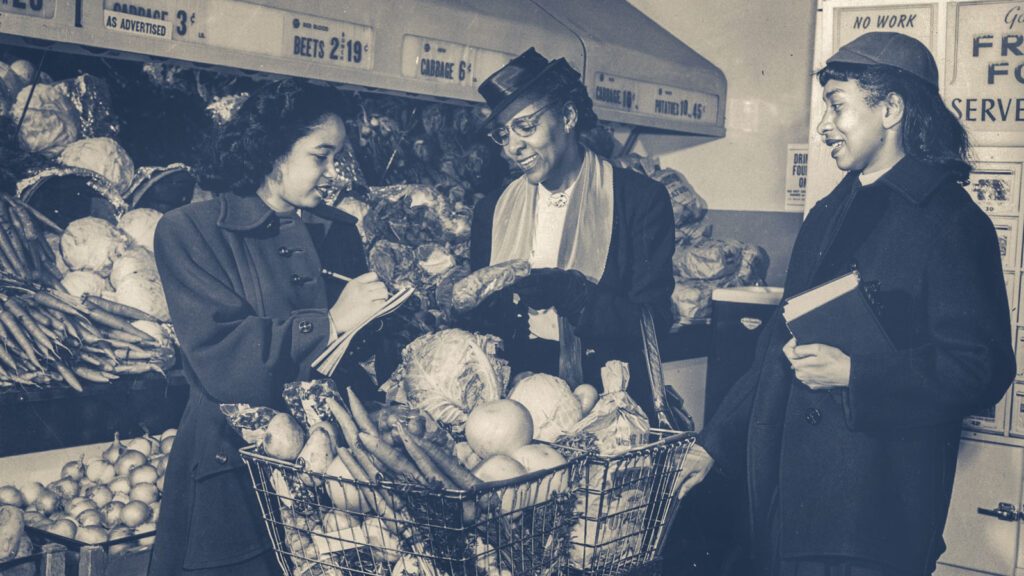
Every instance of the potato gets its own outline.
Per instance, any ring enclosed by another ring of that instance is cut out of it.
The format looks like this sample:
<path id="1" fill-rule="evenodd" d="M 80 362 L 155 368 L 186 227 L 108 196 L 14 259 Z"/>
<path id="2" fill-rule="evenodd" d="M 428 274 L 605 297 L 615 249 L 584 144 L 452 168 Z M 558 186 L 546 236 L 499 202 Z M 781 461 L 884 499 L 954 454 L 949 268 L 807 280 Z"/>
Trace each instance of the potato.
<path id="1" fill-rule="evenodd" d="M 24 512 L 19 508 L 9 505 L 0 506 L 0 562 L 12 558 L 18 551 L 21 539 L 24 533 Z"/>

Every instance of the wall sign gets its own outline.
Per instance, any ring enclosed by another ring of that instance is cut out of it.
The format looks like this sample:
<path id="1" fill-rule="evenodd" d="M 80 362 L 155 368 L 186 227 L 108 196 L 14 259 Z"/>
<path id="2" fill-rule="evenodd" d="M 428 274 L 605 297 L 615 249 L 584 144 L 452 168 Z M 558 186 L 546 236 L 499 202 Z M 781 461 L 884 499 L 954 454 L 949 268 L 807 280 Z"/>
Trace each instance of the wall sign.
<path id="1" fill-rule="evenodd" d="M 56 0 L 0 0 L 0 13 L 8 13 L 50 19 L 54 17 Z"/>
<path id="2" fill-rule="evenodd" d="M 808 155 L 809 144 L 788 144 L 787 149 L 787 155 L 785 185 L 785 211 L 792 212 L 802 212 L 805 208 Z"/>
<path id="3" fill-rule="evenodd" d="M 411 35 L 406 35 L 403 40 L 402 55 L 402 73 L 404 77 L 424 79 L 444 84 L 451 84 L 474 87 L 510 61 L 515 55 L 457 43 Z"/>
<path id="4" fill-rule="evenodd" d="M 597 72 L 595 78 L 595 87 L 593 99 L 596 106 L 657 117 L 676 119 L 702 123 L 716 123 L 718 115 L 718 96 L 701 92 L 614 76 L 603 72 Z"/>
<path id="5" fill-rule="evenodd" d="M 950 21 L 947 35 L 949 42 L 944 98 L 954 114 L 972 131 L 1024 131 L 1024 1 L 988 3 L 961 3 L 950 7 Z"/>
<path id="6" fill-rule="evenodd" d="M 918 39 L 935 53 L 934 33 L 935 29 L 935 5 L 914 5 L 835 9 L 836 29 L 832 54 L 842 46 L 863 34 L 869 32 L 898 32 Z"/>
<path id="7" fill-rule="evenodd" d="M 108 31 L 206 44 L 228 49 L 294 60 L 313 61 L 352 68 L 371 69 L 373 65 L 373 29 L 369 26 L 324 18 L 233 0 L 135 0 L 131 2 L 104 0 L 104 26 Z"/>

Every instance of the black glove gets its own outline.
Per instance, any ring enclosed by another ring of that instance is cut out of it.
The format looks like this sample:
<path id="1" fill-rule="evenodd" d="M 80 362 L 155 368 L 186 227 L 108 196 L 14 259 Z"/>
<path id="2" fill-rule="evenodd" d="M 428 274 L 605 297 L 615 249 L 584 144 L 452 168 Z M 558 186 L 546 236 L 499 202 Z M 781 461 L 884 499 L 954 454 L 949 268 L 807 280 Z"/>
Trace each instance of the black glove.
<path id="1" fill-rule="evenodd" d="M 541 310 L 554 307 L 560 316 L 564 317 L 574 326 L 578 324 L 585 306 L 589 299 L 590 292 L 595 288 L 595 284 L 591 282 L 581 273 L 575 270 L 564 270 L 556 268 L 533 269 L 530 275 L 516 282 L 513 289 L 520 297 L 521 301 L 531 308 Z"/>

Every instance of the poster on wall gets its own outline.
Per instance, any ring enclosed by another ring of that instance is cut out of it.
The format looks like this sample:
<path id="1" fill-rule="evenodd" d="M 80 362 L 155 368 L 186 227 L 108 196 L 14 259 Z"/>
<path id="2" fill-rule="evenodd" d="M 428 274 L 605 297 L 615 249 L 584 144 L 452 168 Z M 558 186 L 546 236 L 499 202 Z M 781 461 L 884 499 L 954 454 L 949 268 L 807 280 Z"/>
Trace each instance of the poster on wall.
<path id="1" fill-rule="evenodd" d="M 914 4 L 871 7 L 842 8 L 835 11 L 835 32 L 833 40 L 832 54 L 842 46 L 863 34 L 869 32 L 898 32 L 918 39 L 935 53 L 935 22 L 936 6 L 932 4 Z"/>
<path id="2" fill-rule="evenodd" d="M 1017 215 L 1020 191 L 1020 164 L 1009 164 L 978 162 L 971 173 L 969 181 L 965 186 L 974 201 L 987 213 L 991 215 Z"/>
<path id="3" fill-rule="evenodd" d="M 787 149 L 787 158 L 785 184 L 785 194 L 784 205 L 787 212 L 803 212 L 806 200 L 806 191 L 808 156 L 808 144 L 788 144 Z"/>
<path id="4" fill-rule="evenodd" d="M 967 2 L 951 5 L 949 11 L 947 62 L 944 97 L 951 110 L 971 132 L 1024 132 L 1024 1 L 1010 2 Z"/>

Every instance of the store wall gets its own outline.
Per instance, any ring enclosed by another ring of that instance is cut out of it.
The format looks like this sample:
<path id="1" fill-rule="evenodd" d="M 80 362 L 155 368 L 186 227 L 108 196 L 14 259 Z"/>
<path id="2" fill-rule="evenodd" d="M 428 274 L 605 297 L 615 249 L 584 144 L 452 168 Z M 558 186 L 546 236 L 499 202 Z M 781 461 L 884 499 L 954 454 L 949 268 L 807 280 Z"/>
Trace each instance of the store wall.
<path id="1" fill-rule="evenodd" d="M 769 284 L 780 284 L 802 213 L 784 213 L 784 191 L 787 144 L 807 142 L 815 8 L 815 0 L 774 0 L 754 3 L 747 0 L 629 0 L 631 4 L 720 68 L 727 77 L 726 136 L 719 139 L 685 138 L 681 150 L 678 136 L 644 136 L 639 143 L 643 152 L 660 157 L 662 165 L 681 171 L 710 206 L 715 237 L 739 237 L 736 230 L 745 234 L 741 239 L 766 247 L 772 260 Z"/>

